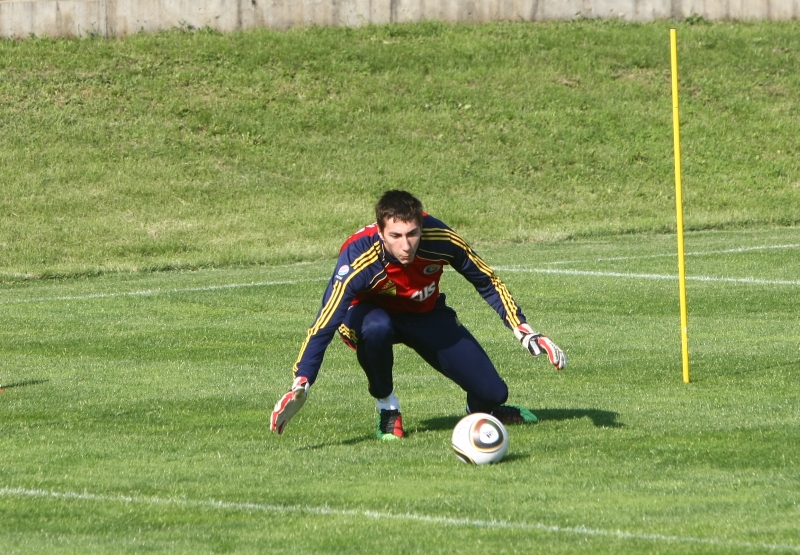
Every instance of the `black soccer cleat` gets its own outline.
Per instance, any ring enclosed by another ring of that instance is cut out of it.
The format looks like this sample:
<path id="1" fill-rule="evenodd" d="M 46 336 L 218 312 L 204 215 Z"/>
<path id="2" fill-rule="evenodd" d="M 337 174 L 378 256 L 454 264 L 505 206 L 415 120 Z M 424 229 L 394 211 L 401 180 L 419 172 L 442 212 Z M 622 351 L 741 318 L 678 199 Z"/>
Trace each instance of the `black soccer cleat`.
<path id="1" fill-rule="evenodd" d="M 380 410 L 378 416 L 376 437 L 381 440 L 396 440 L 404 437 L 404 431 L 402 423 L 402 414 L 397 410 Z"/>

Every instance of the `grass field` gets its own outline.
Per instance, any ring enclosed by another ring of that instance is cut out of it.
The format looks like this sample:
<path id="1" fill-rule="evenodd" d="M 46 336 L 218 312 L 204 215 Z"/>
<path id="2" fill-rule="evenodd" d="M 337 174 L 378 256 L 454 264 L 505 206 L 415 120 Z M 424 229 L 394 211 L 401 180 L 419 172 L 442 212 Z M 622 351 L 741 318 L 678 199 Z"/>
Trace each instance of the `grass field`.
<path id="1" fill-rule="evenodd" d="M 121 40 L 0 41 L 0 281 L 153 269 L 189 269 L 312 261 L 328 255 L 367 217 L 374 198 L 389 187 L 413 188 L 429 208 L 475 244 L 535 241 L 674 230 L 669 21 L 643 25 L 596 21 L 533 24 L 454 26 L 432 23 L 351 29 L 329 28 L 220 34 L 207 32 L 137 35 Z M 678 25 L 686 227 L 693 230 L 799 224 L 800 178 L 800 22 Z"/>
<path id="2" fill-rule="evenodd" d="M 645 25 L 592 21 L 474 26 L 422 25 L 232 33 L 178 31 L 108 40 L 0 40 L 0 495 L 0 553 L 342 553 L 719 553 L 800 553 L 800 294 L 800 25 L 693 22 L 679 26 L 691 383 L 682 383 L 669 76 L 668 21 Z M 355 358 L 338 340 L 331 347 L 308 403 L 281 438 L 267 431 L 270 409 L 290 383 L 290 368 L 316 312 L 340 242 L 371 219 L 370 208 L 381 191 L 407 187 L 468 239 L 504 279 L 534 326 L 566 349 L 570 363 L 563 373 L 528 355 L 469 285 L 452 272 L 441 281 L 450 303 L 485 347 L 511 388 L 511 401 L 531 408 L 540 418 L 538 425 L 510 428 L 510 452 L 498 466 L 472 467 L 459 463 L 449 445 L 450 433 L 463 411 L 464 395 L 409 352 L 398 347 L 396 383 L 409 438 L 392 445 L 374 439 L 375 407 Z"/>
<path id="3" fill-rule="evenodd" d="M 268 431 L 268 410 L 290 381 L 289 371 L 333 261 L 259 268 L 108 276 L 86 279 L 17 283 L 0 289 L 3 316 L 0 463 L 0 550 L 5 553 L 246 552 L 277 553 L 523 553 L 799 553 L 800 441 L 800 334 L 797 323 L 799 229 L 785 229 L 694 233 L 686 237 L 692 384 L 682 384 L 674 237 L 654 235 L 488 248 L 482 252 L 499 270 L 534 323 L 564 346 L 571 364 L 563 373 L 526 354 L 476 293 L 456 274 L 445 275 L 444 286 L 463 320 L 481 340 L 511 387 L 513 401 L 531 407 L 542 420 L 535 426 L 510 428 L 511 446 L 505 461 L 493 467 L 469 467 L 457 461 L 449 446 L 450 431 L 462 412 L 463 394 L 404 349 L 398 349 L 397 384 L 410 437 L 396 445 L 374 440 L 374 406 L 353 356 L 344 345 L 333 345 L 306 407 L 281 438 Z"/>

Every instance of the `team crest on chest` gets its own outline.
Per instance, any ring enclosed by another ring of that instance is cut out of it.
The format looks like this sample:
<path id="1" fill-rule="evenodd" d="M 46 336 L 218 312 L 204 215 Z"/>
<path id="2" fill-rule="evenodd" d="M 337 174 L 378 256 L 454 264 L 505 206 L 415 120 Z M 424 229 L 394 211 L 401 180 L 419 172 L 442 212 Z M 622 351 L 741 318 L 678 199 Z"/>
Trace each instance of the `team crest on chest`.
<path id="1" fill-rule="evenodd" d="M 427 266 L 423 269 L 423 273 L 426 275 L 430 275 L 435 273 L 439 271 L 442 267 L 441 265 L 437 264 L 432 264 Z"/>

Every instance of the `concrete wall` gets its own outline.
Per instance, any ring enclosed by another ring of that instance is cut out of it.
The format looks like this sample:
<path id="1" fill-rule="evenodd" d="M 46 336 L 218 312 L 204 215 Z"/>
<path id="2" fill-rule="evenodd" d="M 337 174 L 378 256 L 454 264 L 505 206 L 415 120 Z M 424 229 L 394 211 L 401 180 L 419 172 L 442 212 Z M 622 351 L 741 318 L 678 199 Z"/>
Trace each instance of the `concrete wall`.
<path id="1" fill-rule="evenodd" d="M 154 31 L 184 26 L 229 31 L 262 27 L 281 29 L 303 26 L 358 26 L 371 23 L 410 22 L 437 20 L 448 22 L 483 22 L 504 20 L 527 21 L 562 20 L 576 18 L 613 18 L 643 22 L 659 19 L 680 19 L 697 14 L 707 19 L 774 20 L 800 19 L 800 0 L 0 0 L 0 36 L 25 37 L 31 35 L 56 37 L 97 35 L 104 36 L 123 36 L 142 31 Z"/>

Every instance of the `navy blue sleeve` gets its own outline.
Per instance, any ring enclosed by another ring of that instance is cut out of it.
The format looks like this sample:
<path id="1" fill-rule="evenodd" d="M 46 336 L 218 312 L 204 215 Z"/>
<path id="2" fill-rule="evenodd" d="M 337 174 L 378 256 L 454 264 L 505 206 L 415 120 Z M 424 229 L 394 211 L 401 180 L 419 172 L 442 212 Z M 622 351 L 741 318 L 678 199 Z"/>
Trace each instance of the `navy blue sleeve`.
<path id="1" fill-rule="evenodd" d="M 524 314 L 513 298 L 507 287 L 495 273 L 459 235 L 440 221 L 430 217 L 425 219 L 429 226 L 423 229 L 423 239 L 442 242 L 437 250 L 448 252 L 451 265 L 472 284 L 485 301 L 496 311 L 507 327 L 514 329 L 521 323 L 527 322 Z"/>
<path id="2" fill-rule="evenodd" d="M 293 368 L 294 377 L 305 376 L 312 385 L 317 377 L 327 348 L 345 317 L 346 313 L 357 293 L 367 288 L 372 274 L 369 268 L 380 260 L 380 246 L 378 242 L 367 245 L 368 241 L 361 241 L 349 245 L 341 252 L 333 275 L 323 296 L 322 305 L 313 324 L 308 331 Z"/>

